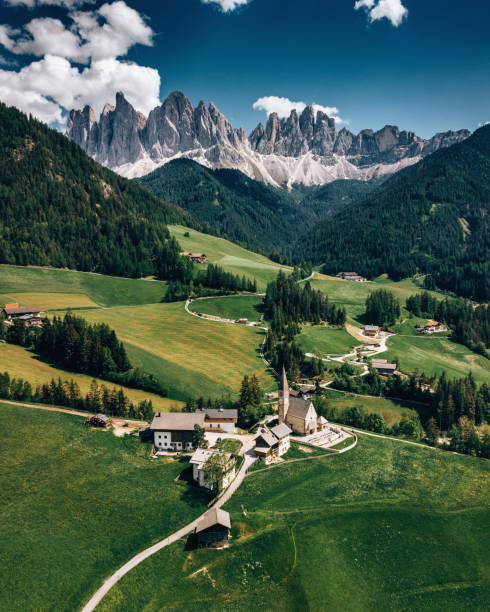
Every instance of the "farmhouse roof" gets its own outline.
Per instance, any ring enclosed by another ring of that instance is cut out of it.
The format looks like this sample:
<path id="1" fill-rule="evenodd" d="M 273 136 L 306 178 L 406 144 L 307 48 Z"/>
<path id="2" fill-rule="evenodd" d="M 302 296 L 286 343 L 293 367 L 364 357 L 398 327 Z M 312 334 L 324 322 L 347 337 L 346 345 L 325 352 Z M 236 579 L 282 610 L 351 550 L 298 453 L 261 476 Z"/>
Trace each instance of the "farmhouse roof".
<path id="1" fill-rule="evenodd" d="M 397 368 L 397 364 L 381 363 L 377 363 L 379 364 L 374 364 L 374 367 L 377 369 L 386 370 L 390 370 L 395 371 Z"/>
<path id="2" fill-rule="evenodd" d="M 210 449 L 206 449 L 198 448 L 194 453 L 190 459 L 190 463 L 198 465 L 199 470 L 205 462 L 212 456 L 219 453 L 219 451 Z M 228 453 L 222 453 L 229 460 L 231 459 L 231 455 Z"/>
<path id="3" fill-rule="evenodd" d="M 97 414 L 96 417 L 97 418 L 103 422 L 105 423 L 109 422 L 109 418 L 106 415 L 102 414 Z"/>
<path id="4" fill-rule="evenodd" d="M 16 315 L 35 314 L 39 314 L 41 311 L 41 309 L 36 307 L 5 307 L 4 310 L 7 315 Z"/>
<path id="5" fill-rule="evenodd" d="M 257 436 L 256 441 L 260 438 L 266 446 L 270 447 L 275 445 L 277 443 L 278 439 L 272 432 L 272 431 L 264 428 L 259 431 L 259 436 Z M 264 445 L 260 445 L 258 446 L 262 446 Z"/>
<path id="6" fill-rule="evenodd" d="M 288 412 L 288 416 L 291 416 L 302 419 L 306 418 L 309 409 L 312 404 L 311 400 L 306 400 L 302 398 L 291 397 L 290 400 Z"/>
<path id="7" fill-rule="evenodd" d="M 206 409 L 205 412 L 206 417 L 213 419 L 238 419 L 238 409 Z"/>
<path id="8" fill-rule="evenodd" d="M 386 364 L 387 362 L 387 360 L 385 359 L 373 359 L 372 361 L 373 365 L 376 364 Z"/>
<path id="9" fill-rule="evenodd" d="M 196 534 L 201 532 L 215 525 L 220 525 L 226 528 L 231 529 L 231 524 L 230 517 L 229 513 L 219 508 L 213 508 L 206 513 L 201 521 L 197 524 L 195 532 Z"/>
<path id="10" fill-rule="evenodd" d="M 276 438 L 280 440 L 286 437 L 292 433 L 292 430 L 284 423 L 279 423 L 279 424 L 272 428 L 271 431 Z"/>
<path id="11" fill-rule="evenodd" d="M 365 325 L 364 328 L 367 331 L 375 331 L 379 330 L 379 326 L 375 325 Z"/>
<path id="12" fill-rule="evenodd" d="M 158 412 L 154 417 L 151 427 L 152 430 L 176 430 L 189 431 L 193 430 L 195 425 L 203 427 L 204 423 L 205 414 L 201 412 L 199 413 L 166 413 Z"/>

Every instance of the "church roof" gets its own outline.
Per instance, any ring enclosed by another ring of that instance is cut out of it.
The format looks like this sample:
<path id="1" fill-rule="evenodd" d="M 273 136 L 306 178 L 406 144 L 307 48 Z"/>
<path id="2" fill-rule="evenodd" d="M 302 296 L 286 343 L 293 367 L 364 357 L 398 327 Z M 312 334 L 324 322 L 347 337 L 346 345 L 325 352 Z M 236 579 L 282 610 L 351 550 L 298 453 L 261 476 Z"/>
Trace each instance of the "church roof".
<path id="1" fill-rule="evenodd" d="M 312 402 L 299 397 L 291 397 L 289 401 L 289 408 L 286 416 L 290 416 L 302 419 L 305 419 L 307 415 L 309 409 L 312 404 Z"/>

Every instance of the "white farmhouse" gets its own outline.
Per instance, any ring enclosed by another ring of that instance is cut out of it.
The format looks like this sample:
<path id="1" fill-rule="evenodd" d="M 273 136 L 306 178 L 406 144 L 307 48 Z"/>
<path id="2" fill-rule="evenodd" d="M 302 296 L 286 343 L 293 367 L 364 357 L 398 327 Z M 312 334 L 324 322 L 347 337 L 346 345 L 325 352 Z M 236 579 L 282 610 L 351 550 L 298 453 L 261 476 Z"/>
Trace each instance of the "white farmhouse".
<path id="1" fill-rule="evenodd" d="M 205 465 L 208 459 L 220 452 L 215 450 L 198 448 L 191 457 L 190 463 L 193 467 L 193 479 L 198 485 L 205 488 L 212 489 L 214 484 L 208 477 L 206 473 Z M 236 471 L 235 460 L 231 454 L 224 453 L 220 453 L 225 459 L 223 473 L 218 488 L 220 490 L 227 488 L 234 478 Z"/>
<path id="2" fill-rule="evenodd" d="M 178 451 L 186 451 L 194 449 L 192 442 L 195 424 L 203 428 L 205 423 L 205 416 L 204 412 L 189 413 L 159 413 L 155 414 L 151 427 L 154 435 L 154 445 L 157 450 Z"/>

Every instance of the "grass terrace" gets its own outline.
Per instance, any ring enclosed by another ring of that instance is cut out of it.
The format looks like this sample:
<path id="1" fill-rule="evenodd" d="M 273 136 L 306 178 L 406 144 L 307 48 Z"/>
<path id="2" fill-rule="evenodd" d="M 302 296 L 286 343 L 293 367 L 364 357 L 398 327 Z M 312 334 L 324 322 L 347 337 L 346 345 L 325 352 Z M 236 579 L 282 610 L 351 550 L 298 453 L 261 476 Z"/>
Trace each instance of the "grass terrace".
<path id="1" fill-rule="evenodd" d="M 242 295 L 234 296 L 200 299 L 191 303 L 189 307 L 192 312 L 201 313 L 234 320 L 242 318 L 246 318 L 250 321 L 259 321 L 261 313 L 259 308 L 262 303 L 262 298 L 254 295 Z"/>

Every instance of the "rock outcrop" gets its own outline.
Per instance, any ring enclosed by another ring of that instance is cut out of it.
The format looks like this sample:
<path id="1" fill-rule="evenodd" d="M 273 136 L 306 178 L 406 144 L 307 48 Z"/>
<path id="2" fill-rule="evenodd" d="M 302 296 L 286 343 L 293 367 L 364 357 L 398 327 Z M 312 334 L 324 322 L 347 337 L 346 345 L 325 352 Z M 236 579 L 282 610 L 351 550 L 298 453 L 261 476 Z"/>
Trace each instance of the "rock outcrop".
<path id="1" fill-rule="evenodd" d="M 353 178 L 366 179 L 383 174 L 395 172 L 400 168 L 417 162 L 423 157 L 467 138 L 471 133 L 466 130 L 437 134 L 429 140 L 420 139 L 413 132 L 401 131 L 395 126 L 386 126 L 379 131 L 365 130 L 356 135 L 345 128 L 338 130 L 334 119 L 307 106 L 300 115 L 294 109 L 288 118 L 279 118 L 275 112 L 270 115 L 265 126 L 260 122 L 247 139 L 243 129 L 235 129 L 212 102 L 208 107 L 202 100 L 195 109 L 183 93 L 177 91 L 169 95 L 162 105 L 152 110 L 147 118 L 135 110 L 121 92 L 116 95 L 116 106 L 106 105 L 98 121 L 90 107 L 71 111 L 66 134 L 98 162 L 129 177 L 141 176 L 177 157 L 187 157 L 212 168 L 226 167 L 239 169 L 249 176 L 277 185 L 285 183 L 322 184 L 341 178 Z"/>

